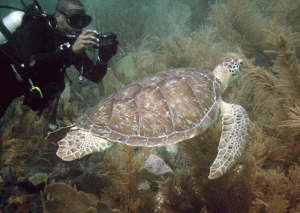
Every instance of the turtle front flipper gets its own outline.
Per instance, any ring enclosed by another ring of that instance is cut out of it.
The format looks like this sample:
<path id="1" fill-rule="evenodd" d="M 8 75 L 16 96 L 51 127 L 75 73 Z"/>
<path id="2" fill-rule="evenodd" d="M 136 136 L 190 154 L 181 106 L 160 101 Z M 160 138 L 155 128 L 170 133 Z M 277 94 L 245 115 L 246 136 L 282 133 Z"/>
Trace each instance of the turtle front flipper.
<path id="1" fill-rule="evenodd" d="M 218 154 L 214 162 L 210 168 L 210 173 L 208 178 L 213 179 L 219 178 L 223 175 L 235 165 L 242 155 L 245 149 L 248 132 L 250 128 L 250 121 L 246 111 L 242 106 L 238 105 L 230 104 L 223 102 L 221 108 L 221 113 L 223 114 L 222 121 L 223 128 L 218 149 Z"/>
<path id="2" fill-rule="evenodd" d="M 78 159 L 95 152 L 99 152 L 106 149 L 110 147 L 112 143 L 105 139 L 98 136 L 96 136 L 90 132 L 84 129 L 78 128 L 77 126 L 73 126 L 75 127 L 72 127 L 70 132 L 68 132 L 66 136 L 58 142 L 59 148 L 56 154 L 60 158 L 65 161 L 72 161 Z"/>

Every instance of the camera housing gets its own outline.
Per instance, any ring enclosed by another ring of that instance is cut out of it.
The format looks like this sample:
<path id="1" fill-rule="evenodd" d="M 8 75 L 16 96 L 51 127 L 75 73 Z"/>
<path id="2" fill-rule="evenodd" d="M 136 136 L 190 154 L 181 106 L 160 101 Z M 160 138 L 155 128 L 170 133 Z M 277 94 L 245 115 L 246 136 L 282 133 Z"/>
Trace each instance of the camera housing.
<path id="1" fill-rule="evenodd" d="M 117 36 L 118 35 L 111 32 L 107 32 L 103 33 L 102 32 L 98 32 L 98 35 L 96 36 L 99 40 L 99 45 L 100 47 L 104 46 L 113 45 L 115 40 L 116 40 Z"/>

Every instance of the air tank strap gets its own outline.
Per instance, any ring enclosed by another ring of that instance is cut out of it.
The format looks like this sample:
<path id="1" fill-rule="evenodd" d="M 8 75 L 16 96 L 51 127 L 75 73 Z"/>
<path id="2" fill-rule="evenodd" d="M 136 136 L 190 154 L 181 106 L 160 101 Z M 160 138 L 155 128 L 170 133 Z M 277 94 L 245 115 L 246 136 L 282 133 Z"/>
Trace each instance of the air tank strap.
<path id="1" fill-rule="evenodd" d="M 3 35 L 4 35 L 7 40 L 9 40 L 11 38 L 12 34 L 11 33 L 5 25 L 4 24 L 2 19 L 0 22 L 0 30 Z"/>

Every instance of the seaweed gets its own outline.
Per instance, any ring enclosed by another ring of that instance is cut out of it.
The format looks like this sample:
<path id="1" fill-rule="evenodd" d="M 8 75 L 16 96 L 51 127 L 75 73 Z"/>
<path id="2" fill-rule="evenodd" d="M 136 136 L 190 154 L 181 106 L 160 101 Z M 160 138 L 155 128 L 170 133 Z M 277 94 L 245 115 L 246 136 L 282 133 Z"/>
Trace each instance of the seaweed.
<path id="1" fill-rule="evenodd" d="M 104 190 L 101 200 L 109 205 L 112 209 L 119 209 L 120 211 L 125 213 L 154 212 L 156 208 L 156 204 L 155 195 L 151 189 L 140 189 L 140 185 L 142 182 L 139 172 L 142 167 L 148 158 L 150 154 L 150 148 L 141 148 L 126 146 L 128 145 L 118 144 L 117 148 L 108 153 L 105 154 L 105 161 L 99 164 L 99 173 L 107 177 L 112 181 L 112 185 Z"/>
<path id="2" fill-rule="evenodd" d="M 205 207 L 204 203 L 204 198 L 202 193 L 202 189 L 196 183 L 190 184 L 196 181 L 198 183 L 199 180 L 192 176 L 188 170 L 183 169 L 179 172 L 177 176 L 173 178 L 170 177 L 164 181 L 159 183 L 159 190 L 162 196 L 161 201 L 159 205 L 159 209 L 161 213 L 167 212 L 174 213 L 197 212 L 201 212 Z"/>
<path id="3" fill-rule="evenodd" d="M 174 27 L 170 29 L 169 35 L 165 35 L 159 31 L 159 28 L 153 28 L 152 33 L 148 35 L 142 40 L 141 44 L 137 50 L 130 53 L 119 61 L 116 68 L 116 78 L 125 84 L 131 83 L 131 82 L 152 74 L 169 69 L 187 67 L 200 67 L 210 69 L 212 70 L 219 62 L 224 53 L 229 50 L 234 51 L 234 48 L 222 41 L 218 41 L 213 28 L 207 26 L 191 33 L 186 33 L 185 29 L 174 25 Z"/>
<path id="4" fill-rule="evenodd" d="M 202 135 L 184 142 L 179 145 L 187 155 L 188 166 L 180 171 L 174 178 L 170 178 L 160 183 L 160 190 L 163 198 L 160 207 L 162 212 L 227 212 L 247 212 L 250 208 L 253 197 L 251 190 L 250 191 L 251 186 L 247 183 L 251 181 L 251 174 L 253 162 L 251 158 L 246 156 L 243 160 L 243 164 L 238 165 L 222 178 L 215 180 L 208 180 L 209 169 L 208 165 L 211 165 L 216 155 L 218 141 L 220 134 L 220 124 L 216 124 L 210 128 Z"/>
<path id="5" fill-rule="evenodd" d="M 299 209 L 298 202 L 298 188 L 297 183 L 300 179 L 296 177 L 299 167 L 299 117 L 300 113 L 299 102 L 299 62 L 297 53 L 299 46 L 299 34 L 293 26 L 288 25 L 292 22 L 276 22 L 273 14 L 263 10 L 259 5 L 268 6 L 262 1 L 220 1 L 212 6 L 212 11 L 209 16 L 209 21 L 215 28 L 208 27 L 212 39 L 206 39 L 213 44 L 228 44 L 237 54 L 228 53 L 225 57 L 241 57 L 244 61 L 242 75 L 237 84 L 230 87 L 223 96 L 224 100 L 240 104 L 245 107 L 252 121 L 247 151 L 241 162 L 226 175 L 218 180 L 207 180 L 206 175 L 215 153 L 218 138 L 216 133 L 211 134 L 211 128 L 200 136 L 194 139 L 199 142 L 185 141 L 180 145 L 188 158 L 187 168 L 174 177 L 160 183 L 160 192 L 162 192 L 162 202 L 160 206 L 162 212 L 295 212 Z M 288 11 L 298 3 L 289 0 Z M 287 10 L 281 9 L 278 13 L 287 16 Z M 277 6 L 281 5 L 280 1 L 276 1 Z M 209 59 L 211 66 L 215 63 Z M 201 151 L 203 148 L 206 152 Z"/>
<path id="6" fill-rule="evenodd" d="M 213 0 L 208 1 L 202 0 L 197 1 L 189 0 L 177 0 L 180 2 L 189 6 L 190 6 L 191 10 L 191 16 L 189 21 L 189 25 L 192 30 L 196 30 L 201 26 L 207 23 L 207 17 L 210 12 L 211 7 L 210 6 L 214 4 L 217 1 Z"/>
<path id="7" fill-rule="evenodd" d="M 37 161 L 43 159 L 43 151 L 46 147 L 47 144 L 43 143 L 42 134 L 38 135 L 37 132 L 42 132 L 41 128 L 46 124 L 44 119 L 40 119 L 39 121 L 36 121 L 36 113 L 28 112 L 21 115 L 19 119 L 14 118 L 11 124 L 7 126 L 1 134 L 2 148 L 3 153 L 1 157 L 2 166 L 11 166 L 14 171 L 19 175 L 24 175 L 24 172 L 28 165 L 33 164 Z"/>
<path id="8" fill-rule="evenodd" d="M 268 34 L 267 32 L 271 27 L 272 20 L 268 19 L 259 11 L 258 6 L 254 2 L 246 0 L 242 1 L 234 0 L 224 0 L 212 5 L 212 10 L 209 15 L 208 19 L 211 25 L 215 26 L 219 38 L 226 40 L 230 45 L 243 48 L 244 54 L 248 57 L 255 57 L 258 64 L 263 65 L 267 64 L 268 66 L 271 62 L 271 59 L 264 53 L 265 45 L 264 41 Z"/>

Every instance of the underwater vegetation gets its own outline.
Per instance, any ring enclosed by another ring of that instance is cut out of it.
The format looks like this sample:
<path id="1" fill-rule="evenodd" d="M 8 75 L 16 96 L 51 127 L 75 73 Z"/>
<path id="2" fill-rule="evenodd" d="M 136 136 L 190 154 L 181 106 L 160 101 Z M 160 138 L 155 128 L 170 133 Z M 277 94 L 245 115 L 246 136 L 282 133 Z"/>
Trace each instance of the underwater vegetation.
<path id="1" fill-rule="evenodd" d="M 43 115 L 37 120 L 37 113 L 21 108 L 22 99 L 15 100 L 0 123 L 1 158 L 0 169 L 0 212 L 53 212 L 55 208 L 62 208 L 66 212 L 131 212 L 190 213 L 238 212 L 295 213 L 300 211 L 300 67 L 299 63 L 300 39 L 300 2 L 296 0 L 270 0 L 168 1 L 134 1 L 134 7 L 127 6 L 128 1 L 117 1 L 116 8 L 97 8 L 96 28 L 118 33 L 121 51 L 111 63 L 109 72 L 102 83 L 96 84 L 85 82 L 79 85 L 73 68 L 68 70 L 71 79 L 74 83 L 63 95 L 59 113 L 59 120 L 61 127 L 72 123 L 90 107 L 131 82 L 160 71 L 180 67 L 203 67 L 211 70 L 225 58 L 237 56 L 243 59 L 243 70 L 240 78 L 226 90 L 222 97 L 225 102 L 241 104 L 247 111 L 252 122 L 249 137 L 247 150 L 241 162 L 220 179 L 208 180 L 209 168 L 217 154 L 217 148 L 221 132 L 221 124 L 219 120 L 202 135 L 176 145 L 177 151 L 170 151 L 170 147 L 162 147 L 150 149 L 126 146 L 118 144 L 105 153 L 96 154 L 71 163 L 61 162 L 55 154 L 58 145 L 43 140 L 43 127 L 47 123 Z M 152 165 L 157 166 L 159 162 L 165 162 L 163 168 L 164 173 L 144 172 L 144 166 L 152 155 L 161 159 Z M 33 187 L 32 178 L 35 174 L 41 172 L 49 176 L 42 182 Z M 74 209 L 73 201 L 78 201 L 78 207 L 85 210 Z"/>
<path id="2" fill-rule="evenodd" d="M 141 187 L 142 182 L 141 173 L 140 171 L 150 155 L 150 148 L 141 148 L 141 149 L 120 144 L 115 150 L 112 150 L 110 154 L 105 156 L 105 160 L 99 164 L 101 174 L 107 177 L 112 180 L 112 185 L 104 189 L 104 192 L 101 198 L 106 203 L 113 208 L 118 209 L 122 212 L 126 213 L 133 212 L 155 212 L 156 206 L 155 193 L 148 187 Z"/>

